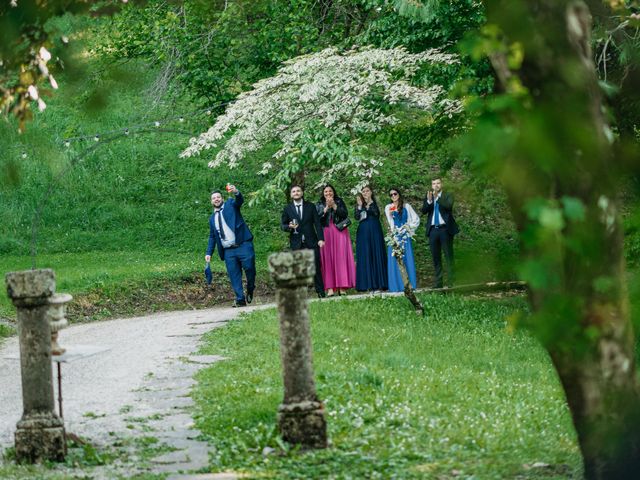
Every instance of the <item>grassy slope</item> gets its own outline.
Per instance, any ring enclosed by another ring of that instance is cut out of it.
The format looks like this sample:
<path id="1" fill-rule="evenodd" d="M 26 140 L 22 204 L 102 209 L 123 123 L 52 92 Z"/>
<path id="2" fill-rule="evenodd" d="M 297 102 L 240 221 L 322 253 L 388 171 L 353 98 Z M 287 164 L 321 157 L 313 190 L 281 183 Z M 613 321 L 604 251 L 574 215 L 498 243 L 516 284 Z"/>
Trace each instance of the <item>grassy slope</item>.
<path id="1" fill-rule="evenodd" d="M 100 60 L 80 54 L 84 70 L 59 77 L 60 89 L 48 102 L 50 107 L 30 124 L 25 135 L 17 135 L 15 125 L 0 123 L 0 273 L 30 267 L 31 225 L 36 207 L 43 204 L 43 215 L 37 238 L 37 266 L 55 268 L 60 289 L 75 294 L 77 307 L 71 318 L 92 318 L 139 313 L 158 309 L 200 307 L 233 298 L 223 274 L 212 292 L 202 286 L 203 255 L 208 233 L 209 192 L 231 180 L 247 192 L 255 191 L 262 181 L 255 172 L 271 152 L 255 152 L 234 172 L 222 167 L 212 171 L 205 166 L 213 153 L 199 158 L 183 159 L 177 157 L 190 136 L 204 130 L 213 118 L 202 116 L 168 124 L 164 119 L 195 110 L 192 104 L 175 89 L 159 97 L 151 89 L 156 77 L 156 67 L 133 61 L 117 67 L 106 67 Z M 445 176 L 445 186 L 456 194 L 456 215 L 462 231 L 455 241 L 458 283 L 515 278 L 514 266 L 518 248 L 505 199 L 500 191 L 480 182 L 458 162 Z M 405 138 L 420 137 L 420 129 L 413 135 L 411 122 L 405 131 L 399 126 L 368 139 L 376 156 L 386 161 L 375 183 L 381 205 L 388 201 L 385 193 L 390 186 L 400 187 L 414 207 L 419 210 L 424 192 L 443 164 L 451 161 L 406 145 Z M 286 247 L 286 237 L 277 227 L 282 204 L 271 204 L 242 210 L 255 236 L 260 284 L 267 285 L 266 260 L 268 253 Z M 102 142 L 95 152 L 75 164 L 74 159 L 94 143 L 92 139 L 67 149 L 60 145 L 60 138 L 115 130 L 156 120 L 163 121 L 163 128 L 182 130 L 188 134 L 157 133 L 123 136 L 110 143 Z M 420 287 L 432 284 L 432 266 L 423 227 L 416 238 L 416 258 Z M 0 291 L 0 317 L 15 316 L 3 287 Z M 638 251 L 640 232 L 629 241 L 630 251 Z M 47 194 L 53 176 L 63 173 L 51 193 Z M 222 274 L 225 267 L 216 259 L 212 267 Z M 308 191 L 310 200 L 317 200 L 318 192 Z M 355 200 L 345 198 L 351 207 Z M 344 193 L 338 180 L 338 191 Z"/>
<path id="2" fill-rule="evenodd" d="M 0 272 L 31 267 L 31 261 L 28 257 L 33 212 L 38 204 L 45 202 L 38 237 L 37 266 L 56 268 L 60 288 L 93 298 L 97 295 L 111 299 L 110 295 L 125 279 L 138 289 L 148 290 L 151 296 L 161 297 L 164 283 L 190 279 L 203 268 L 203 257 L 208 235 L 209 191 L 237 178 L 244 191 L 256 190 L 259 180 L 247 171 L 239 171 L 237 177 L 206 169 L 207 158 L 182 160 L 177 156 L 187 143 L 189 135 L 159 134 L 131 135 L 103 145 L 82 161 L 74 165 L 57 181 L 51 195 L 45 197 L 53 176 L 64 169 L 81 152 L 95 143 L 91 140 L 67 150 L 54 141 L 58 138 L 113 130 L 193 110 L 194 106 L 179 100 L 173 104 L 149 109 L 150 98 L 144 91 L 154 79 L 154 72 L 145 65 L 131 63 L 117 75 L 102 77 L 97 91 L 105 96 L 105 105 L 98 113 L 88 114 L 81 98 L 92 98 L 92 79 L 78 85 L 61 80 L 61 90 L 44 113 L 38 116 L 23 136 L 18 136 L 8 124 L 0 125 L 0 166 L 4 175 L 0 184 L 0 214 L 4 220 L 0 226 Z M 283 247 L 285 239 L 276 232 L 272 221 L 279 208 L 245 210 L 246 217 L 261 240 L 257 245 L 260 271 L 264 272 L 266 251 Z M 203 118 L 179 124 L 176 120 L 166 128 L 180 128 L 192 134 L 206 128 Z M 14 316 L 5 291 L 0 289 L 0 316 Z M 225 270 L 219 261 L 212 266 L 219 271 Z M 23 151 L 28 153 L 28 159 L 20 158 Z M 16 176 L 19 181 L 12 183 L 7 180 Z M 123 82 L 121 76 L 136 80 Z"/>
<path id="3" fill-rule="evenodd" d="M 105 136 L 96 151 L 79 162 L 75 160 L 86 148 L 96 145 L 91 139 L 65 150 L 58 139 L 76 135 L 110 131 L 195 110 L 193 106 L 176 95 L 171 104 L 153 104 L 148 89 L 156 77 L 153 67 L 132 61 L 118 68 L 105 69 L 97 59 L 87 58 L 84 65 L 101 73 L 73 79 L 61 77 L 61 89 L 49 102 L 49 108 L 35 119 L 24 135 L 18 135 L 11 124 L 0 124 L 0 172 L 0 214 L 4 220 L 0 226 L 0 272 L 30 267 L 31 222 L 37 205 L 43 204 L 43 214 L 37 237 L 37 266 L 56 269 L 60 288 L 82 297 L 84 305 L 96 298 L 107 303 L 127 303 L 126 295 L 116 294 L 125 278 L 133 290 L 146 290 L 152 304 L 161 308 L 163 292 L 167 284 L 189 284 L 203 267 L 202 257 L 208 233 L 209 192 L 231 180 L 250 193 L 259 187 L 261 180 L 255 173 L 270 152 L 257 152 L 235 171 L 207 169 L 208 157 L 181 160 L 178 156 L 190 135 L 152 133 L 124 136 L 107 144 Z M 456 243 L 461 281 L 512 277 L 511 260 L 496 262 L 495 258 L 512 259 L 516 249 L 510 224 L 484 231 L 482 225 L 496 216 L 481 212 L 485 201 L 469 178 L 459 174 L 449 182 L 458 195 L 458 215 L 463 231 Z M 386 149 L 387 163 L 378 181 L 381 203 L 386 203 L 385 189 L 394 184 L 404 188 L 410 200 L 417 208 L 438 159 L 418 159 L 410 150 Z M 243 209 L 255 236 L 260 278 L 266 283 L 266 255 L 285 246 L 287 240 L 277 227 L 282 203 Z M 418 269 L 423 286 L 430 284 L 431 263 L 422 229 L 417 239 Z M 212 117 L 201 116 L 182 123 L 162 123 L 167 128 L 184 130 L 191 135 L 203 130 Z M 4 290 L 0 288 L 0 316 L 14 316 Z M 176 308 L 208 302 L 206 292 L 191 296 L 189 301 L 176 304 Z M 101 315 L 95 305 L 80 313 L 87 317 L 108 316 L 116 310 L 108 309 Z M 134 313 L 146 310 L 142 304 L 131 302 L 117 312 Z M 498 214 L 506 215 L 503 204 L 499 203 Z M 224 268 L 218 260 L 213 267 L 222 272 Z M 220 287 L 219 299 L 229 298 Z M 309 191 L 309 198 L 316 200 L 317 192 Z M 57 181 L 52 178 L 64 171 Z M 53 181 L 54 189 L 46 194 Z"/>
<path id="4" fill-rule="evenodd" d="M 251 472 L 251 477 L 294 478 L 449 478 L 456 469 L 464 478 L 565 478 L 580 474 L 580 457 L 564 397 L 545 351 L 522 330 L 512 334 L 505 332 L 506 318 L 525 307 L 524 299 L 518 297 L 504 300 L 432 296 L 423 296 L 430 317 L 426 320 L 416 318 L 404 298 L 312 303 L 311 308 L 315 371 L 319 395 L 326 405 L 332 449 L 300 455 L 295 453 L 263 457 L 264 446 L 281 450 L 275 427 L 276 409 L 282 397 L 277 317 L 274 310 L 257 312 L 207 335 L 203 352 L 229 357 L 199 374 L 199 383 L 194 393 L 198 408 L 197 424 L 217 448 L 210 470 Z M 528 470 L 524 465 L 539 462 L 551 465 L 547 468 Z"/>

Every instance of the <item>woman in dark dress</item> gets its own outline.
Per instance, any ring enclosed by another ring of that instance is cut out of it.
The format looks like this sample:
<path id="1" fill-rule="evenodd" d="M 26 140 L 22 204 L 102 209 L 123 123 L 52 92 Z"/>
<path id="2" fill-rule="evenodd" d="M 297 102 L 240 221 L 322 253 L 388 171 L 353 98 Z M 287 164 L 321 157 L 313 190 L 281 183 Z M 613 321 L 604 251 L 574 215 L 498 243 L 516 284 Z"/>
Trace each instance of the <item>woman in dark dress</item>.
<path id="1" fill-rule="evenodd" d="M 357 205 L 355 209 L 355 218 L 359 223 L 356 238 L 356 291 L 362 291 L 388 290 L 388 274 L 386 250 L 383 233 L 380 222 L 380 211 L 371 188 L 367 185 L 357 197 Z"/>

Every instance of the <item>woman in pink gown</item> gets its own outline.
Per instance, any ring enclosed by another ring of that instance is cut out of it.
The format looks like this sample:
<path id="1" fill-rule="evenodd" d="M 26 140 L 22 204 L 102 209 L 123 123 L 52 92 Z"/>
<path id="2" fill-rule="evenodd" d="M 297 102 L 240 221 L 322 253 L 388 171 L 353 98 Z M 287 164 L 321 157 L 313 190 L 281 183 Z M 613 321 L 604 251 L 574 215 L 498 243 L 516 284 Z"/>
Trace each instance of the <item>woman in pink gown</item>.
<path id="1" fill-rule="evenodd" d="M 322 196 L 317 206 L 323 228 L 325 243 L 324 247 L 320 249 L 323 283 L 328 296 L 333 296 L 335 292 L 339 295 L 348 289 L 355 287 L 355 265 L 350 234 L 347 226 L 341 231 L 335 226 L 348 217 L 347 207 L 342 199 L 338 197 L 332 185 L 326 185 L 323 189 Z"/>

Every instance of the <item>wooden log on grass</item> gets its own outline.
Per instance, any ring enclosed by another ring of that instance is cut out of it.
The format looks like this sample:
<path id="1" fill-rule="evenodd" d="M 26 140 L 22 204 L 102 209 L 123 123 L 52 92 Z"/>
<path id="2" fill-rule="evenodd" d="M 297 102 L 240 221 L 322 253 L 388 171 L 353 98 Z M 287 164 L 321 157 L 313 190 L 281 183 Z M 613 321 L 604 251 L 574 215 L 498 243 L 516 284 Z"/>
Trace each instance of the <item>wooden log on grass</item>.
<path id="1" fill-rule="evenodd" d="M 451 287 L 435 288 L 419 289 L 420 292 L 427 292 L 432 293 L 434 292 L 447 294 L 452 293 L 488 292 L 493 291 L 497 292 L 506 291 L 521 291 L 526 290 L 527 286 L 526 282 L 522 281 L 503 281 L 501 282 L 492 282 L 469 284 Z"/>

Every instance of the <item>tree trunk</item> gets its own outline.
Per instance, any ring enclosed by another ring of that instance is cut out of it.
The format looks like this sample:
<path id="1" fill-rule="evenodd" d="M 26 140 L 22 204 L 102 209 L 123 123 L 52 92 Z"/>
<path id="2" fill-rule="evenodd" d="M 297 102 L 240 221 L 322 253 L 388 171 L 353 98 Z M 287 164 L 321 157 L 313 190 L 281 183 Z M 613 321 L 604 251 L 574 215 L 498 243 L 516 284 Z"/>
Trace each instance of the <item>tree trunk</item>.
<path id="1" fill-rule="evenodd" d="M 506 72 L 504 62 L 492 61 L 504 91 L 518 95 L 511 82 L 511 73 L 515 73 L 529 93 L 529 104 L 503 115 L 503 122 L 519 131 L 508 158 L 503 159 L 500 173 L 508 193 L 514 217 L 521 233 L 523 254 L 528 264 L 538 267 L 536 281 L 529 282 L 535 332 L 549 351 L 565 392 L 584 459 L 586 479 L 630 478 L 640 473 L 640 399 L 635 364 L 634 339 L 630 318 L 624 271 L 623 241 L 617 198 L 622 162 L 616 162 L 606 133 L 609 129 L 603 117 L 603 107 L 590 47 L 590 12 L 583 2 L 566 0 L 487 0 L 488 21 L 499 25 L 510 43 L 517 42 L 523 47 L 524 59 L 520 71 Z M 544 200 L 545 214 L 537 217 L 532 202 Z"/>
<path id="2" fill-rule="evenodd" d="M 415 309 L 417 314 L 421 316 L 425 315 L 425 311 L 423 306 L 417 297 L 409 279 L 408 273 L 405 266 L 402 258 L 396 258 L 397 265 L 398 265 L 403 282 L 404 288 L 404 296 L 408 299 Z"/>

